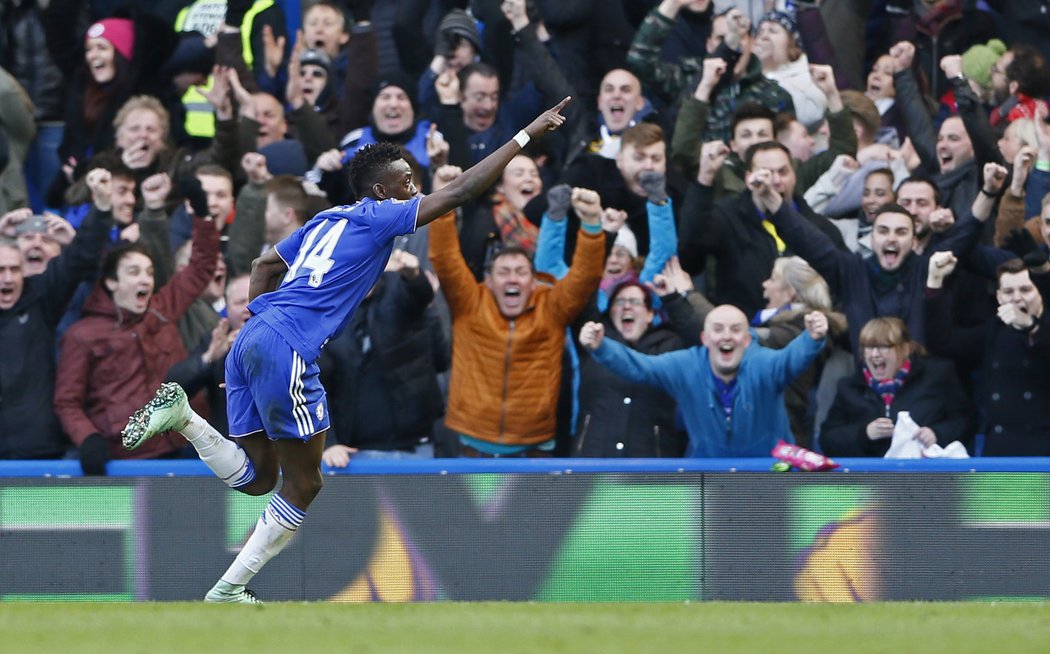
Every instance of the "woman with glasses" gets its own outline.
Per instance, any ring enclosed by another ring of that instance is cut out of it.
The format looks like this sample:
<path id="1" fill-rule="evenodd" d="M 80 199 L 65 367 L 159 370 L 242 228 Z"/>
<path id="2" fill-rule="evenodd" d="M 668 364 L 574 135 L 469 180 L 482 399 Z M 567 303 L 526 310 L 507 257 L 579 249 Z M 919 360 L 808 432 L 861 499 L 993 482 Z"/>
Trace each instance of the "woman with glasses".
<path id="1" fill-rule="evenodd" d="M 951 363 L 927 358 L 925 349 L 920 343 L 911 341 L 905 324 L 895 316 L 871 319 L 861 330 L 859 338 L 864 366 L 853 375 L 841 380 L 836 398 L 822 427 L 820 439 L 824 454 L 843 457 L 884 456 L 891 443 L 898 414 L 907 410 L 919 428 L 914 437 L 925 447 L 936 443 L 943 446 L 958 440 L 971 449 L 974 432 L 970 405 Z"/>
<path id="2" fill-rule="evenodd" d="M 681 457 L 685 449 L 685 439 L 675 428 L 675 402 L 669 395 L 655 387 L 629 381 L 593 360 L 584 348 L 581 353 L 579 399 L 579 415 L 572 455 L 582 457 Z M 683 340 L 669 324 L 654 325 L 653 299 L 649 291 L 637 281 L 627 281 L 616 287 L 610 295 L 609 307 L 602 317 L 606 336 L 645 354 L 658 354 L 684 348 Z M 677 303 L 688 313 L 693 310 L 684 302 Z"/>

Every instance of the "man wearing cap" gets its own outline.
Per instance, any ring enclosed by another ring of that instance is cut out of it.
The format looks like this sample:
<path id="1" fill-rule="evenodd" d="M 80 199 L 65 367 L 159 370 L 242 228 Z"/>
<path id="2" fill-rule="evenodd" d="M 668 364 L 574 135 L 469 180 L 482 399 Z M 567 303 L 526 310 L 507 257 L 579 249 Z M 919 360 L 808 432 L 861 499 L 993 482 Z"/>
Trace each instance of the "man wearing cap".
<path id="1" fill-rule="evenodd" d="M 93 170 L 88 175 L 94 198 L 93 207 L 69 247 L 51 260 L 41 273 L 30 276 L 26 274 L 26 260 L 20 247 L 13 237 L 19 230 L 23 235 L 47 228 L 47 219 L 31 216 L 29 210 L 6 214 L 0 220 L 0 339 L 5 353 L 0 359 L 0 453 L 0 459 L 30 459 L 61 458 L 69 446 L 52 407 L 55 381 L 55 328 L 79 282 L 93 279 L 112 224 L 110 191 L 111 179 L 107 171 Z M 54 235 L 65 230 L 53 229 Z"/>
<path id="2" fill-rule="evenodd" d="M 440 99 L 435 89 L 435 83 L 440 75 L 447 70 L 457 74 L 466 66 L 477 61 L 482 49 L 482 41 L 474 20 L 464 10 L 454 9 L 443 18 L 438 27 L 434 54 L 429 66 L 420 77 L 417 88 L 420 103 L 428 114 L 435 115 Z"/>
<path id="3" fill-rule="evenodd" d="M 476 163 L 500 146 L 514 130 L 513 126 L 522 122 L 538 108 L 574 92 L 548 51 L 545 39 L 546 31 L 542 24 L 529 18 L 526 13 L 524 0 L 511 0 L 502 4 L 501 9 L 511 23 L 516 55 L 523 83 L 509 93 L 503 95 L 499 73 L 495 67 L 476 61 L 463 66 L 453 78 L 446 74 L 455 70 L 451 67 L 433 82 L 441 102 L 440 111 L 424 101 L 430 115 L 439 116 L 438 121 L 444 130 L 452 129 L 449 122 L 460 122 L 465 126 L 470 150 L 470 165 Z M 456 121 L 449 112 L 450 102 L 448 94 L 457 95 L 462 120 Z M 464 40 L 474 42 L 465 24 L 463 29 L 447 28 Z M 579 122 L 579 109 L 570 106 L 567 119 L 571 123 Z M 455 157 L 456 139 L 449 139 L 453 150 L 450 156 Z M 557 145 L 553 145 L 552 151 L 563 150 Z"/>
<path id="4" fill-rule="evenodd" d="M 391 142 L 402 146 L 415 157 L 421 166 L 429 168 L 430 162 L 426 143 L 431 121 L 419 118 L 418 108 L 413 81 L 401 71 L 391 70 L 380 74 L 372 96 L 370 124 L 353 129 L 342 137 L 339 147 L 344 165 L 353 159 L 359 149 L 369 144 L 379 142 Z"/>

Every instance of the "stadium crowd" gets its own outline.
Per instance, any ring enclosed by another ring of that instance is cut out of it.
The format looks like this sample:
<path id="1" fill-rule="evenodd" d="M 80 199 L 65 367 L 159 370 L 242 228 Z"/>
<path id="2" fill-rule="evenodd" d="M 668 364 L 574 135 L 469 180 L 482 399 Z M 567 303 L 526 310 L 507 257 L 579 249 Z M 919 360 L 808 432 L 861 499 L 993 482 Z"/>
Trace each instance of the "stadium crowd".
<path id="1" fill-rule="evenodd" d="M 181 383 L 197 411 L 226 434 L 223 360 L 246 321 L 252 261 L 325 208 L 356 201 L 345 171 L 360 147 L 383 141 L 401 146 L 421 192 L 439 189 L 513 137 L 538 113 L 571 95 L 562 129 L 528 144 L 485 197 L 397 242 L 381 281 L 319 359 L 332 422 L 323 462 L 341 468 L 352 458 L 589 456 L 593 457 L 766 456 L 780 438 L 835 456 L 884 456 L 907 411 L 922 448 L 961 442 L 973 456 L 1050 456 L 1050 262 L 1050 39 L 1050 0 L 468 0 L 176 0 L 123 4 L 105 0 L 1 0 L 0 19 L 0 460 L 78 458 L 85 474 L 104 474 L 111 459 L 197 456 L 175 432 L 128 452 L 119 437 L 127 418 L 167 380 Z"/>

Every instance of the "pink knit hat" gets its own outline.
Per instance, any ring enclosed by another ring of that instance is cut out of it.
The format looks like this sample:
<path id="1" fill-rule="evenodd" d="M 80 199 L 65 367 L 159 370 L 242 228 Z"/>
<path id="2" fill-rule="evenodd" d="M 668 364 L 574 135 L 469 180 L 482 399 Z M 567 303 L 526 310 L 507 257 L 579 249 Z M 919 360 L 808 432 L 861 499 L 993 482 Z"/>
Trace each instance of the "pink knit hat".
<path id="1" fill-rule="evenodd" d="M 120 53 L 127 60 L 131 60 L 135 38 L 133 22 L 129 19 L 109 18 L 94 23 L 86 32 L 85 40 L 93 38 L 103 38 L 112 44 L 116 51 Z"/>

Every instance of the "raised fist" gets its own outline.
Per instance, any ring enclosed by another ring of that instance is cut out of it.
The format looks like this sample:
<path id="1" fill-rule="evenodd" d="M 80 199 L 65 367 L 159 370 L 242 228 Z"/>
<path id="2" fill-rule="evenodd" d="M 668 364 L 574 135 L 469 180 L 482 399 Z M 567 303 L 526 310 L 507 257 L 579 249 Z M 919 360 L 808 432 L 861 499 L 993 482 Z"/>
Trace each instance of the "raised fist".
<path id="1" fill-rule="evenodd" d="M 149 176 L 143 181 L 141 187 L 142 196 L 145 206 L 149 209 L 155 210 L 163 208 L 172 189 L 172 185 L 170 177 L 165 173 L 160 173 Z"/>
<path id="2" fill-rule="evenodd" d="M 698 177 L 698 182 L 706 186 L 711 186 L 718 171 L 722 166 L 730 152 L 728 146 L 720 140 L 706 142 L 701 146 Z"/>
<path id="3" fill-rule="evenodd" d="M 910 68 L 915 54 L 915 47 L 912 43 L 905 41 L 901 41 L 890 48 L 889 55 L 894 59 L 894 72 L 899 72 Z"/>
<path id="4" fill-rule="evenodd" d="M 600 203 L 600 197 L 598 193 L 592 190 L 578 187 L 572 189 L 571 203 L 574 210 L 582 223 L 595 225 L 600 223 L 602 210 Z"/>
<path id="5" fill-rule="evenodd" d="M 437 169 L 434 173 L 432 181 L 432 190 L 436 191 L 443 188 L 460 176 L 463 171 L 458 166 L 448 165 L 444 165 Z"/>
<path id="6" fill-rule="evenodd" d="M 602 324 L 597 322 L 588 322 L 582 327 L 579 338 L 580 344 L 588 350 L 596 350 L 601 344 L 604 338 L 604 328 Z"/>
<path id="7" fill-rule="evenodd" d="M 804 319 L 807 332 L 812 340 L 822 340 L 827 333 L 828 329 L 828 321 L 827 316 L 822 312 L 818 311 L 814 311 L 807 314 Z"/>
<path id="8" fill-rule="evenodd" d="M 957 259 L 951 251 L 939 251 L 933 253 L 929 260 L 928 266 L 927 287 L 934 289 L 942 288 L 944 279 L 953 272 L 957 263 Z"/>
<path id="9" fill-rule="evenodd" d="M 112 209 L 112 177 L 110 171 L 100 168 L 90 170 L 86 177 L 86 183 L 91 193 L 93 204 L 101 211 L 108 211 Z"/>

